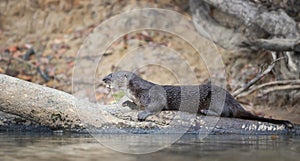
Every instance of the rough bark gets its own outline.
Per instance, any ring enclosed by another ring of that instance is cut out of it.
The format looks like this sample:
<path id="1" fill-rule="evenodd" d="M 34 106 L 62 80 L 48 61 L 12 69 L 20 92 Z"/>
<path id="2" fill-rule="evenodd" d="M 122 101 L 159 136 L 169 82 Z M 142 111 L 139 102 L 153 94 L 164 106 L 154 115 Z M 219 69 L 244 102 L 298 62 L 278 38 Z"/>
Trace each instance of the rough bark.
<path id="1" fill-rule="evenodd" d="M 204 27 L 208 35 L 213 35 L 220 30 L 225 31 L 235 31 L 230 33 L 223 32 L 219 33 L 218 39 L 214 39 L 216 43 L 220 43 L 222 46 L 226 45 L 223 41 L 223 36 L 228 37 L 227 35 L 231 35 L 231 37 L 239 37 L 240 41 L 236 41 L 235 46 L 240 48 L 247 44 L 249 49 L 253 48 L 258 49 L 251 45 L 251 40 L 274 37 L 294 38 L 295 39 L 299 38 L 299 31 L 297 27 L 297 22 L 287 14 L 284 10 L 280 9 L 269 9 L 265 6 L 261 4 L 243 0 L 206 0 L 200 1 L 194 0 L 190 0 L 191 11 L 194 21 L 195 25 L 200 33 L 200 34 L 204 33 L 197 28 Z M 218 28 L 214 27 L 212 30 L 205 25 L 211 25 L 218 26 Z M 224 13 L 225 14 L 218 18 L 218 12 Z M 227 19 L 226 24 L 220 19 Z M 231 43 L 232 42 L 228 41 L 227 45 Z M 276 48 L 271 51 L 277 51 Z M 196 21 L 201 20 L 202 22 Z"/>
<path id="2" fill-rule="evenodd" d="M 204 2 L 213 6 L 224 12 L 236 17 L 240 20 L 247 26 L 256 25 L 262 29 L 275 36 L 284 36 L 290 38 L 294 38 L 300 36 L 297 29 L 296 22 L 288 15 L 287 15 L 285 11 L 281 10 L 273 10 L 269 11 L 266 7 L 249 1 L 241 0 L 204 0 Z"/>
<path id="3" fill-rule="evenodd" d="M 272 39 L 257 39 L 252 42 L 252 45 L 264 49 L 272 51 L 280 51 L 282 52 L 287 51 L 291 51 L 300 52 L 300 40 L 298 39 L 283 39 L 276 38 Z"/>
<path id="4" fill-rule="evenodd" d="M 190 0 L 191 12 L 195 26 L 199 33 L 205 36 L 210 35 L 214 42 L 227 49 L 238 51 L 246 51 L 253 54 L 263 50 L 272 51 L 276 52 L 277 58 L 284 57 L 280 62 L 276 64 L 272 71 L 275 76 L 276 80 L 292 80 L 299 79 L 300 75 L 300 65 L 299 45 L 300 35 L 299 28 L 300 24 L 299 7 L 299 1 L 289 0 L 285 1 L 265 0 L 211 0 Z M 277 98 L 279 93 L 281 98 L 294 98 L 296 95 L 291 93 L 299 93 L 295 90 L 293 91 L 289 90 L 283 91 L 276 93 Z M 273 97 L 272 92 L 269 97 Z M 294 102 L 289 103 L 294 105 Z"/>
<path id="5" fill-rule="evenodd" d="M 211 15 L 214 13 L 214 9 L 209 5 L 203 1 L 194 0 L 190 0 L 190 5 L 191 13 L 193 18 L 193 22 L 198 32 L 203 36 L 213 41 L 222 47 L 226 49 L 235 50 L 244 50 L 249 51 L 249 47 L 243 47 L 245 42 L 249 42 L 248 37 L 248 36 L 241 31 L 237 31 L 235 28 L 231 28 L 226 26 L 221 23 L 214 17 Z M 225 12 L 224 15 L 225 19 L 229 19 L 228 21 L 232 22 L 235 26 L 241 26 L 242 24 L 239 20 L 233 17 L 228 16 L 227 17 Z M 250 50 L 258 50 L 254 48 Z"/>
<path id="6" fill-rule="evenodd" d="M 287 129 L 282 125 L 276 125 L 268 123 L 236 119 L 212 117 L 196 116 L 186 113 L 171 111 L 163 111 L 157 116 L 152 116 L 144 122 L 139 122 L 136 120 L 137 112 L 124 107 L 120 107 L 116 105 L 102 106 L 82 100 L 78 100 L 73 96 L 69 94 L 53 89 L 38 85 L 5 75 L 0 75 L 0 88 L 1 92 L 0 99 L 0 110 L 9 113 L 14 114 L 32 120 L 56 130 L 59 129 L 69 131 L 108 132 L 112 132 L 150 133 L 161 132 L 166 133 L 177 132 L 178 129 L 185 129 L 189 132 L 193 133 L 210 132 L 217 134 L 224 133 L 237 134 L 276 134 L 299 133 L 298 126 L 294 129 Z"/>

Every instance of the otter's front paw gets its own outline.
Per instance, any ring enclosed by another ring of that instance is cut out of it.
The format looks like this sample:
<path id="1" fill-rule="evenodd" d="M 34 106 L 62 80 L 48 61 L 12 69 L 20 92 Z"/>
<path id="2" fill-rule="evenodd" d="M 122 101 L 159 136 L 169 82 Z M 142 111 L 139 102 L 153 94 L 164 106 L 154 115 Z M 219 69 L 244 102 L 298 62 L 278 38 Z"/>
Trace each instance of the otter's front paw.
<path id="1" fill-rule="evenodd" d="M 122 105 L 124 107 L 129 106 L 130 102 L 131 101 L 126 100 L 128 101 L 123 102 Z"/>
<path id="2" fill-rule="evenodd" d="M 145 121 L 148 116 L 152 115 L 152 114 L 146 111 L 141 111 L 143 112 L 139 112 L 138 115 L 138 121 Z"/>
<path id="3" fill-rule="evenodd" d="M 123 107 L 127 106 L 131 109 L 134 110 L 138 109 L 137 105 L 136 104 L 132 102 L 127 100 L 128 101 L 123 102 L 122 105 Z"/>

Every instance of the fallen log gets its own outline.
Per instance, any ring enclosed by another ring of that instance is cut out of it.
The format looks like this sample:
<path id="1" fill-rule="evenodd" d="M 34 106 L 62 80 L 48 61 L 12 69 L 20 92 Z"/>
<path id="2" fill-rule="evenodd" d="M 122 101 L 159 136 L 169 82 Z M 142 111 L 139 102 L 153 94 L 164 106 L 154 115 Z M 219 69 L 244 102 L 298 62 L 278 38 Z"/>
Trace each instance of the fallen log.
<path id="1" fill-rule="evenodd" d="M 71 95 L 64 92 L 25 81 L 16 78 L 1 74 L 0 77 L 0 111 L 20 116 L 20 117 L 34 121 L 55 130 L 59 130 L 75 132 L 106 133 L 194 133 L 233 134 L 299 134 L 300 129 L 297 125 L 294 129 L 287 129 L 282 125 L 276 125 L 269 123 L 238 119 L 214 117 L 208 116 L 198 116 L 178 111 L 164 111 L 156 116 L 152 116 L 144 122 L 139 122 L 136 120 L 138 111 L 131 110 L 126 107 L 122 107 L 117 104 L 111 105 L 98 105 L 84 100 L 80 100 Z"/>

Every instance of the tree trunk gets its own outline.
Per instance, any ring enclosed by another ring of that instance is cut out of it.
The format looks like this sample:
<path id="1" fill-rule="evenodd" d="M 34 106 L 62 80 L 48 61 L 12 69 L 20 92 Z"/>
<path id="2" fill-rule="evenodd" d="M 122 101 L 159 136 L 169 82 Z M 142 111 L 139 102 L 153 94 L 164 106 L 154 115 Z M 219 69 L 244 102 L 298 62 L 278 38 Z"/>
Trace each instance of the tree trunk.
<path id="1" fill-rule="evenodd" d="M 167 133 L 178 132 L 178 130 L 186 130 L 180 132 L 203 133 L 213 133 L 218 134 L 222 133 L 239 134 L 276 134 L 299 133 L 299 127 L 297 126 L 293 129 L 287 129 L 282 125 L 276 125 L 268 123 L 237 119 L 202 116 L 196 116 L 187 113 L 171 111 L 163 111 L 157 116 L 152 116 L 144 122 L 137 122 L 137 111 L 130 110 L 129 108 L 121 107 L 117 105 L 112 105 L 102 106 L 82 100 L 77 99 L 71 95 L 60 91 L 21 80 L 16 78 L 4 75 L 0 75 L 0 111 L 20 116 L 24 118 L 29 119 L 56 130 L 87 132 L 107 132 L 122 133 L 126 132 L 143 133 Z"/>
<path id="2" fill-rule="evenodd" d="M 277 58 L 284 57 L 280 62 L 275 65 L 273 72 L 275 76 L 276 80 L 292 80 L 299 79 L 300 75 L 300 42 L 299 44 L 300 36 L 299 28 L 300 24 L 300 15 L 298 14 L 300 11 L 300 1 L 290 0 L 285 1 L 265 0 L 199 0 L 190 0 L 191 12 L 193 19 L 193 21 L 199 33 L 206 37 L 210 37 L 215 42 L 226 49 L 238 51 L 238 52 L 243 51 L 253 54 L 263 50 L 272 51 L 276 52 Z M 299 95 L 299 91 L 292 90 L 278 92 L 273 96 L 270 93 L 270 97 L 274 97 L 288 98 L 290 102 L 285 103 L 295 104 L 297 100 L 291 98 L 295 98 Z M 272 99 L 276 101 L 281 99 Z"/>

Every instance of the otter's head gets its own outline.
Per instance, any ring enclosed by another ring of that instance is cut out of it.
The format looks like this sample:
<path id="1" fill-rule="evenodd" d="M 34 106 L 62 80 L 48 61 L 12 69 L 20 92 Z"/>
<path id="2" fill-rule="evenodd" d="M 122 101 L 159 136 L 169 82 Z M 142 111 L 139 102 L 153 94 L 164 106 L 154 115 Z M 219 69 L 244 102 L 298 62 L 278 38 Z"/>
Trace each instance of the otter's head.
<path id="1" fill-rule="evenodd" d="M 131 72 L 125 71 L 119 71 L 110 74 L 104 77 L 103 80 L 107 85 L 108 88 L 119 89 L 123 90 L 127 88 L 130 79 L 132 79 L 135 75 L 135 74 Z"/>

